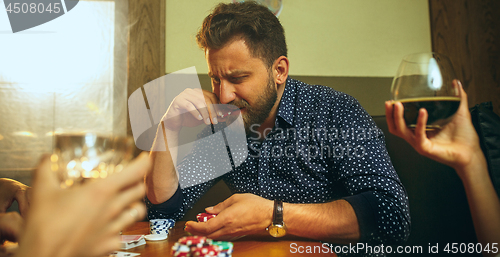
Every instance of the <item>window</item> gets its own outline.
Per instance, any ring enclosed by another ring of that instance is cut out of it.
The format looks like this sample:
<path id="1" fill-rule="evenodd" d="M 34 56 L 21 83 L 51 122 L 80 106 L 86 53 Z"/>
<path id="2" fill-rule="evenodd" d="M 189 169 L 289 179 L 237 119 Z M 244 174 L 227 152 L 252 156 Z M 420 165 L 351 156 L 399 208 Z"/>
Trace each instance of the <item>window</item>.
<path id="1" fill-rule="evenodd" d="M 126 92 L 127 12 L 128 1 L 81 1 L 72 9 L 63 16 L 33 28 L 12 34 L 4 3 L 0 0 L 0 176 L 13 178 L 29 185 L 31 172 L 39 160 L 41 153 L 52 153 L 52 136 L 54 131 L 91 131 L 124 135 L 126 131 Z"/>

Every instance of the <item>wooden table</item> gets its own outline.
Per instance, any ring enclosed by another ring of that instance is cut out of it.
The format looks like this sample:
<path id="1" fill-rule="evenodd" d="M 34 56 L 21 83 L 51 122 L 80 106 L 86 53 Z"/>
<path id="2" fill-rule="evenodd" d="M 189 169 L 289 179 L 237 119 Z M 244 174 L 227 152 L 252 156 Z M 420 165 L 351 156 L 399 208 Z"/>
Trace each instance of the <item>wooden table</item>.
<path id="1" fill-rule="evenodd" d="M 279 240 L 271 237 L 264 231 L 262 234 L 246 236 L 233 242 L 234 243 L 233 256 L 237 257 L 273 256 L 271 257 L 292 256 L 299 256 L 304 255 L 315 256 L 310 253 L 306 253 L 307 249 L 313 251 L 316 246 L 316 254 L 323 256 L 337 256 L 330 251 L 325 253 L 326 250 L 320 242 L 308 239 L 292 236 L 287 236 Z M 147 244 L 131 249 L 125 251 L 129 252 L 140 253 L 142 257 L 171 256 L 171 248 L 176 241 L 180 238 L 189 235 L 184 230 L 184 222 L 177 222 L 175 226 L 170 232 L 169 236 L 166 240 L 158 241 L 147 241 Z M 122 232 L 126 235 L 144 235 L 149 234 L 149 222 L 138 222 Z"/>

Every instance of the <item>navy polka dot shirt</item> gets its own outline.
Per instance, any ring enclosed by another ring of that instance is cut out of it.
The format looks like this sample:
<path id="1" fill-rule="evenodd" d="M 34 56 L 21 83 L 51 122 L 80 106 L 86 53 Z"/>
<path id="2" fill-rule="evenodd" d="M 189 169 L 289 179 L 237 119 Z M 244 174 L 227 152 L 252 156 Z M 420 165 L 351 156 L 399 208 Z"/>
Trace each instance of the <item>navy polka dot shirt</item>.
<path id="1" fill-rule="evenodd" d="M 394 169 L 385 147 L 384 135 L 367 113 L 353 97 L 324 86 L 310 85 L 288 77 L 273 129 L 262 142 L 247 136 L 248 156 L 244 162 L 227 173 L 207 182 L 179 189 L 168 201 L 154 206 L 146 199 L 149 219 L 166 218 L 181 219 L 185 212 L 191 208 L 202 195 L 221 179 L 225 182 L 233 193 L 251 193 L 272 200 L 280 200 L 291 203 L 321 203 L 344 199 L 351 204 L 357 216 L 361 232 L 361 241 L 370 243 L 399 244 L 408 239 L 410 228 L 410 220 L 407 194 Z M 211 173 L 203 167 L 201 158 L 193 154 L 183 160 L 177 168 L 181 176 L 193 176 L 197 173 Z"/>

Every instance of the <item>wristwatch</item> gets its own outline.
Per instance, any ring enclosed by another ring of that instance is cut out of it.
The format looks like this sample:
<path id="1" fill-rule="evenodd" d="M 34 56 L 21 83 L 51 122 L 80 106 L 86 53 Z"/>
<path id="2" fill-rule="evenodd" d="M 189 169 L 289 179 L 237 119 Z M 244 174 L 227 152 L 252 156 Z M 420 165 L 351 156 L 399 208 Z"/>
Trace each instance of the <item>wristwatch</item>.
<path id="1" fill-rule="evenodd" d="M 273 220 L 271 224 L 267 229 L 267 230 L 271 236 L 276 237 L 281 237 L 286 235 L 287 233 L 287 228 L 283 220 L 283 202 L 275 199 L 274 203 Z"/>

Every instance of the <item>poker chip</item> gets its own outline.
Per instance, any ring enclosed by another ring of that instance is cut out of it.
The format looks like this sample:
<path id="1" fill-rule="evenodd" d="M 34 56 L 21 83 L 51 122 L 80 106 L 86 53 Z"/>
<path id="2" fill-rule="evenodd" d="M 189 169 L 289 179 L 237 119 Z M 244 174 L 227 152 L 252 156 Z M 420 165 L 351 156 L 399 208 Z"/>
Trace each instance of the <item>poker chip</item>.
<path id="1" fill-rule="evenodd" d="M 216 245 L 206 245 L 206 246 L 194 248 L 191 249 L 191 253 L 193 257 L 216 257 L 218 256 L 220 252 L 220 248 Z"/>
<path id="2" fill-rule="evenodd" d="M 218 215 L 206 213 L 199 213 L 196 217 L 199 222 L 205 222 L 211 219 L 212 218 L 216 217 Z"/>
<path id="3" fill-rule="evenodd" d="M 172 246 L 171 253 L 172 256 L 185 257 L 231 257 L 233 250 L 233 243 L 229 242 L 221 241 L 214 241 L 208 238 L 201 236 L 186 236 L 181 238 Z"/>
<path id="4" fill-rule="evenodd" d="M 165 219 L 167 220 L 166 225 L 167 228 L 170 229 L 174 227 L 175 225 L 175 220 L 171 219 Z"/>
<path id="5" fill-rule="evenodd" d="M 145 235 L 144 238 L 149 241 L 159 241 L 164 240 L 168 238 L 168 234 L 148 234 L 150 235 Z"/>
<path id="6" fill-rule="evenodd" d="M 191 252 L 176 252 L 172 255 L 175 257 L 189 257 L 191 256 L 190 253 Z"/>
<path id="7" fill-rule="evenodd" d="M 187 236 L 179 239 L 178 242 L 181 244 L 189 246 L 194 245 L 202 245 L 208 241 L 206 240 L 211 240 L 201 236 Z"/>
<path id="8" fill-rule="evenodd" d="M 172 246 L 172 255 L 176 255 L 174 254 L 178 252 L 186 253 L 190 253 L 191 251 L 191 250 L 190 246 L 184 245 L 177 242 Z"/>
<path id="9" fill-rule="evenodd" d="M 175 226 L 175 221 L 171 219 L 154 219 L 149 221 L 150 227 L 150 234 L 152 234 L 163 235 L 168 234 L 169 230 Z"/>
<path id="10" fill-rule="evenodd" d="M 212 245 L 216 245 L 220 248 L 221 252 L 226 252 L 231 251 L 231 253 L 233 248 L 233 244 L 232 242 L 220 241 L 214 241 L 213 240 Z"/>

